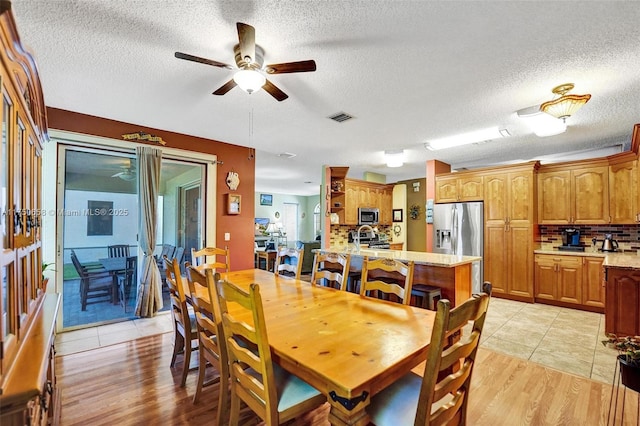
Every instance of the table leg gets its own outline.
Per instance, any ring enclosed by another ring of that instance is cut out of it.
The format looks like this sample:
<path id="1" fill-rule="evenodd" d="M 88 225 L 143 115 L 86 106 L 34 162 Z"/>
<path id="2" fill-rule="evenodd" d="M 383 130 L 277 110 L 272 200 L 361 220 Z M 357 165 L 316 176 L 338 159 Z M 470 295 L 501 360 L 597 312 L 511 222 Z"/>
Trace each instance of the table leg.
<path id="1" fill-rule="evenodd" d="M 364 426 L 370 423 L 369 417 L 365 409 L 370 400 L 368 393 L 364 392 L 360 397 L 349 399 L 341 397 L 335 394 L 335 392 L 329 392 L 328 401 L 331 406 L 329 416 L 329 422 L 333 425 L 347 425 Z"/>

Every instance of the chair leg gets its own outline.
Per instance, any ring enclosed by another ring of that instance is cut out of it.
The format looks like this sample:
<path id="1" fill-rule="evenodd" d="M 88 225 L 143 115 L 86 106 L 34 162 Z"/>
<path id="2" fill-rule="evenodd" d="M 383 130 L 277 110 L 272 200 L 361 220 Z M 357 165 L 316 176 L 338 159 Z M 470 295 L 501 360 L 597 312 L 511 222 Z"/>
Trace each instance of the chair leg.
<path id="1" fill-rule="evenodd" d="M 191 341 L 187 341 L 187 339 L 184 339 L 185 343 L 184 347 L 183 368 L 181 383 L 181 387 L 184 387 L 186 383 L 187 373 L 188 375 L 191 353 Z"/>
<path id="2" fill-rule="evenodd" d="M 231 397 L 229 425 L 232 426 L 237 426 L 239 421 L 240 403 L 240 398 L 235 394 L 235 390 L 233 384 L 231 387 Z"/>
<path id="3" fill-rule="evenodd" d="M 218 409 L 217 420 L 217 424 L 221 425 L 225 424 L 225 422 L 229 414 L 229 375 L 228 366 L 221 366 L 220 377 Z"/>
<path id="4" fill-rule="evenodd" d="M 200 353 L 199 359 L 198 372 L 198 376 L 197 381 L 196 388 L 193 399 L 193 403 L 196 404 L 202 390 L 204 383 L 204 379 L 206 370 L 207 362 L 204 356 Z"/>
<path id="5" fill-rule="evenodd" d="M 174 368 L 177 355 L 177 354 L 181 352 L 184 346 L 184 339 L 181 334 L 180 334 L 176 328 L 175 323 L 174 324 L 174 348 L 170 366 Z"/>

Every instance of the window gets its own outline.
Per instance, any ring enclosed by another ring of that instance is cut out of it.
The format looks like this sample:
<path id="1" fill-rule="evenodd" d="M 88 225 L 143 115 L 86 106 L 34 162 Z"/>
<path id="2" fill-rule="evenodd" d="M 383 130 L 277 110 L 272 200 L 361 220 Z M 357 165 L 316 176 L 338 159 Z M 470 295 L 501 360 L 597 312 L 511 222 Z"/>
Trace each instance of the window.
<path id="1" fill-rule="evenodd" d="M 316 204 L 313 215 L 314 232 L 316 237 L 320 235 L 321 235 L 321 213 L 320 204 Z"/>

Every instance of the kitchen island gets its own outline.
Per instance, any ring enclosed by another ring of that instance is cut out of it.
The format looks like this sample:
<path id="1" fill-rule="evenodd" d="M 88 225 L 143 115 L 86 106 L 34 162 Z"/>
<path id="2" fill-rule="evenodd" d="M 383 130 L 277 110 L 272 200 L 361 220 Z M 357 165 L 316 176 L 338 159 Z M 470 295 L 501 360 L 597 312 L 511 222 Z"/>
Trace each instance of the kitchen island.
<path id="1" fill-rule="evenodd" d="M 350 246 L 334 246 L 327 249 L 317 250 L 324 253 L 328 252 L 351 253 L 351 260 L 350 273 L 355 274 L 361 271 L 362 262 L 364 257 L 375 258 L 385 258 L 405 262 L 413 261 L 415 265 L 413 283 L 429 285 L 441 288 L 442 298 L 449 299 L 454 307 L 471 297 L 472 289 L 472 264 L 483 259 L 477 256 L 462 256 L 399 250 L 377 249 L 356 249 Z"/>

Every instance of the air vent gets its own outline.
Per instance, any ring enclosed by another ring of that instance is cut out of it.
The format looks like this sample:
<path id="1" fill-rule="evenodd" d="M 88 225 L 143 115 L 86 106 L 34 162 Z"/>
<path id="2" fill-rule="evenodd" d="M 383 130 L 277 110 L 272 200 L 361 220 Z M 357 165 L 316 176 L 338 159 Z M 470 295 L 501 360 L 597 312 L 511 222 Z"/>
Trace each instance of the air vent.
<path id="1" fill-rule="evenodd" d="M 330 119 L 340 123 L 344 122 L 353 118 L 355 117 L 343 112 L 338 113 L 328 117 Z"/>

